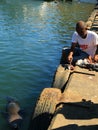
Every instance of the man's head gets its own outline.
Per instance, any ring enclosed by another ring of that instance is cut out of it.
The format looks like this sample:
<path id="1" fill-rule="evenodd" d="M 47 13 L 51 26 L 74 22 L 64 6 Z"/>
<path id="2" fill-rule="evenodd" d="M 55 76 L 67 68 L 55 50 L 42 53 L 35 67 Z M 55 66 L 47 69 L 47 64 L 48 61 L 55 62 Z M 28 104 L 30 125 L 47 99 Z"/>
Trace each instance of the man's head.
<path id="1" fill-rule="evenodd" d="M 87 34 L 87 27 L 85 22 L 83 21 L 78 21 L 76 25 L 76 30 L 80 37 L 85 38 L 86 38 Z"/>

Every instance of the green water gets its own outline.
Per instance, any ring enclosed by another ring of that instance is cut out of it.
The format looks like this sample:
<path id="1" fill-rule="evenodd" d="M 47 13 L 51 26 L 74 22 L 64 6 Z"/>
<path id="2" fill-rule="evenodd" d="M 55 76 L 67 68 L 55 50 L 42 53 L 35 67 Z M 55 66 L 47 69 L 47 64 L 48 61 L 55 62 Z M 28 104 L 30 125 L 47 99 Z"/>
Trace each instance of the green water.
<path id="1" fill-rule="evenodd" d="M 40 0 L 0 0 L 0 110 L 4 110 L 6 102 L 6 96 L 10 96 L 14 97 L 18 99 L 21 105 L 21 107 L 25 109 L 27 113 L 24 123 L 24 125 L 21 130 L 28 130 L 30 115 L 32 111 L 36 100 L 42 89 L 46 87 L 50 87 L 53 79 L 54 73 L 59 63 L 60 58 L 61 54 L 61 50 L 63 46 L 70 46 L 72 34 L 75 28 L 75 23 L 79 20 L 84 20 L 86 21 L 92 10 L 94 6 L 93 4 L 74 2 L 57 2 L 59 3 L 51 2 L 47 2 Z M 0 114 L 0 130 L 9 130 L 7 123 L 4 118 Z"/>

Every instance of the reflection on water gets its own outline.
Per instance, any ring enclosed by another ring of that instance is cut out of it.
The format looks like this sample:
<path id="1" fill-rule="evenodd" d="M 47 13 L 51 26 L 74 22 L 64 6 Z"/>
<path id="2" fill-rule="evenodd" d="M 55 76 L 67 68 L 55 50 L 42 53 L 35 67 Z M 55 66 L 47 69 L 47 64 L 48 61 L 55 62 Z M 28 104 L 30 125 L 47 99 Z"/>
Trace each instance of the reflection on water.
<path id="1" fill-rule="evenodd" d="M 0 109 L 3 110 L 6 102 L 5 97 L 9 95 L 17 98 L 20 102 L 22 107 L 26 109 L 27 113 L 26 119 L 26 123 L 21 130 L 27 130 L 28 125 L 31 111 L 38 96 L 42 89 L 46 87 L 50 87 L 52 82 L 53 76 L 57 66 L 58 66 L 61 54 L 61 50 L 63 46 L 70 46 L 71 40 L 71 36 L 74 30 L 76 22 L 81 19 L 86 20 L 91 12 L 94 5 L 85 3 L 75 2 L 47 2 L 40 0 L 4 0 L 0 0 L 0 73 Z M 10 130 L 7 126 L 4 118 L 0 115 L 0 129 Z"/>

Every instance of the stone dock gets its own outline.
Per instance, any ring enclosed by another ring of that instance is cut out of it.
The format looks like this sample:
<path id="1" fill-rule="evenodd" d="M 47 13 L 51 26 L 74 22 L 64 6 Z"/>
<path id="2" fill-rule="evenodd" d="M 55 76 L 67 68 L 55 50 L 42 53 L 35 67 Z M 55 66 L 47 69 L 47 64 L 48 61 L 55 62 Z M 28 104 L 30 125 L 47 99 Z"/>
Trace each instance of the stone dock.
<path id="1" fill-rule="evenodd" d="M 84 69 L 77 66 L 76 66 L 74 71 L 71 72 L 69 69 L 69 72 L 70 74 L 68 78 L 66 87 L 61 95 L 60 95 L 58 103 L 59 104 L 58 107 L 59 107 L 52 120 L 48 129 L 49 130 L 97 130 L 98 128 L 98 72 L 94 71 L 89 71 L 88 69 Z M 57 80 L 59 75 L 62 75 L 62 77 L 67 73 L 65 69 L 60 65 L 58 68 L 57 73 L 55 78 L 55 82 Z M 63 83 L 64 85 L 64 81 L 63 79 Z M 64 86 L 59 86 L 62 87 Z"/>
<path id="2" fill-rule="evenodd" d="M 60 65 L 57 70 L 54 81 L 53 87 L 58 86 L 61 88 L 65 86 L 63 85 L 66 84 L 66 86 L 60 98 L 59 97 L 60 107 L 55 114 L 52 120 L 48 129 L 49 130 L 97 130 L 98 128 L 98 72 L 94 71 L 91 71 L 87 69 L 76 66 L 74 71 L 67 70 L 63 67 Z M 94 9 L 88 19 L 87 24 L 88 29 L 94 31 L 98 34 L 98 5 L 96 5 Z"/>
<path id="3" fill-rule="evenodd" d="M 92 70 L 85 68 L 81 68 L 77 66 L 76 66 L 74 70 L 71 70 L 60 64 L 57 69 L 54 78 L 53 83 L 51 88 L 45 88 L 40 95 L 36 104 L 32 118 L 31 126 L 29 130 L 97 130 L 98 128 L 98 72 L 94 70 Z M 89 17 L 87 21 L 87 25 L 88 29 L 94 31 L 98 34 L 98 6 L 97 4 Z"/>
<path id="4" fill-rule="evenodd" d="M 90 16 L 87 21 L 87 25 L 88 29 L 89 29 L 96 32 L 98 35 L 98 5 L 96 5 Z"/>

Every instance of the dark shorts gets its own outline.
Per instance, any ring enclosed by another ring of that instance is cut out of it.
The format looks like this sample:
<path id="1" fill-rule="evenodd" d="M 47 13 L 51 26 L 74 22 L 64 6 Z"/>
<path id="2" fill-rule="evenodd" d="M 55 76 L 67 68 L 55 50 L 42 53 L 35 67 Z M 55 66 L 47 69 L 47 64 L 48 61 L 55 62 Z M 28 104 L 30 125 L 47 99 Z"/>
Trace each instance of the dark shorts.
<path id="1" fill-rule="evenodd" d="M 74 51 L 74 54 L 73 54 L 73 61 L 71 62 L 74 64 L 77 62 L 77 60 L 82 59 L 82 60 L 88 57 L 89 55 L 86 52 L 82 51 L 80 48 L 76 47 Z M 64 58 L 66 60 L 64 61 L 65 63 L 70 63 L 68 62 L 68 56 L 70 52 L 70 48 L 63 48 L 63 50 L 65 54 L 67 56 Z M 63 58 L 62 59 L 63 59 Z M 63 61 L 62 62 L 63 62 Z"/>

